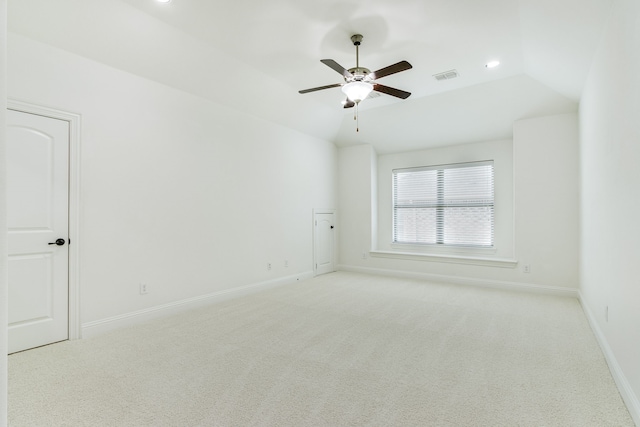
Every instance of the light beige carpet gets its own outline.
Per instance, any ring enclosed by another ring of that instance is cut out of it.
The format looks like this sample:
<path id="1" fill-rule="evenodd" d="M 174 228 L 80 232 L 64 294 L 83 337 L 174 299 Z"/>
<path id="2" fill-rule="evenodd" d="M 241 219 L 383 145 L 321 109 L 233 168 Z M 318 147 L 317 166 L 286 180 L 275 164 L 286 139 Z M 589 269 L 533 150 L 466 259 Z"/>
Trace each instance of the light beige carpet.
<path id="1" fill-rule="evenodd" d="M 577 300 L 573 299 L 421 282 L 337 272 L 91 339 L 61 343 L 13 355 L 9 359 L 9 426 L 502 426 L 634 426 Z"/>

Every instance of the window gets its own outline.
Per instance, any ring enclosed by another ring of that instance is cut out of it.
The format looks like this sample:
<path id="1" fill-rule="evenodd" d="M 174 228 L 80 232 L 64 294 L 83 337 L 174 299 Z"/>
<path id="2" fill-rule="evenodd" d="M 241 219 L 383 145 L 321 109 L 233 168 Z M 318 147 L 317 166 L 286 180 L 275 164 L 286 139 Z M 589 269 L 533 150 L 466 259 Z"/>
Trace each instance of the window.
<path id="1" fill-rule="evenodd" d="M 412 244 L 493 247 L 494 243 L 494 174 L 493 161 L 433 166 L 393 170 L 393 243 Z"/>

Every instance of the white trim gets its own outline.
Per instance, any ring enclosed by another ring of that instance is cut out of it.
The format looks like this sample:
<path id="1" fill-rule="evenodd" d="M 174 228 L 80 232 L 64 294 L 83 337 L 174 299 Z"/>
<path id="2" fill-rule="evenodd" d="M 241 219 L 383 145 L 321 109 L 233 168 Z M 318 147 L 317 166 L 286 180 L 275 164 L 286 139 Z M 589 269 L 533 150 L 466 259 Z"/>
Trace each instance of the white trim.
<path id="1" fill-rule="evenodd" d="M 68 328 L 69 340 L 81 339 L 80 316 L 80 265 L 79 261 L 80 247 L 80 185 L 81 181 L 80 176 L 81 120 L 81 115 L 14 99 L 7 99 L 7 108 L 13 110 L 66 121 L 69 123 L 69 238 L 71 242 L 69 246 L 69 309 Z"/>
<path id="2" fill-rule="evenodd" d="M 439 262 L 465 264 L 488 266 L 506 268 L 515 268 L 519 262 L 515 259 L 480 257 L 462 255 L 442 254 L 431 254 L 391 251 L 371 250 L 369 254 L 373 257 L 400 259 L 416 260 L 420 261 Z"/>
<path id="3" fill-rule="evenodd" d="M 613 351 L 609 345 L 605 336 L 602 330 L 599 326 L 593 313 L 583 299 L 581 291 L 579 293 L 578 299 L 582 307 L 586 317 L 599 344 L 606 360 L 613 378 L 617 386 L 621 396 L 626 405 L 628 410 L 636 425 L 640 426 L 640 401 L 631 386 L 618 362 Z"/>
<path id="4" fill-rule="evenodd" d="M 511 282 L 486 279 L 480 279 L 465 277 L 414 272 L 353 266 L 345 265 L 339 265 L 337 270 L 402 278 L 415 279 L 441 283 L 447 283 L 459 285 L 480 287 L 505 290 L 523 292 L 552 295 L 556 296 L 578 298 L 578 290 L 573 288 L 543 285 L 528 283 Z"/>
<path id="5" fill-rule="evenodd" d="M 176 314 L 197 308 L 252 294 L 271 288 L 314 277 L 312 272 L 306 272 L 300 274 L 237 287 L 168 303 L 107 318 L 82 324 L 82 338 L 89 338 L 124 327 L 138 324 L 151 320 Z"/>

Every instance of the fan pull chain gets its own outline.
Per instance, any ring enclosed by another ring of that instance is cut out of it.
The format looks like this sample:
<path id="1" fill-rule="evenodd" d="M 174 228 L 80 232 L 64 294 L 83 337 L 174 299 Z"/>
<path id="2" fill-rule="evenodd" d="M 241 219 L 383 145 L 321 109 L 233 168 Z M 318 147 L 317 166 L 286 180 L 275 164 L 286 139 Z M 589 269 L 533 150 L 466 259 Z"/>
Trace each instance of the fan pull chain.
<path id="1" fill-rule="evenodd" d="M 356 120 L 356 131 L 359 132 L 359 120 L 358 107 L 359 103 L 356 103 L 355 107 L 355 111 L 354 120 Z"/>

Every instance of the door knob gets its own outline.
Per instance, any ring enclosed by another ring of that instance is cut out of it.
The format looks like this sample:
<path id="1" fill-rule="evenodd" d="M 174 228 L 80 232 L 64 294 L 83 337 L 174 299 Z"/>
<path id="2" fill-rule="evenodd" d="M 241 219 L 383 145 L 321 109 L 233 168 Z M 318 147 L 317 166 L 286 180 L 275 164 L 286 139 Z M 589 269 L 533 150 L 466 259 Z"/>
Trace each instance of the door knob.
<path id="1" fill-rule="evenodd" d="M 60 238 L 53 242 L 48 243 L 48 245 L 52 245 L 54 244 L 60 246 L 61 246 L 65 244 L 65 239 Z"/>

